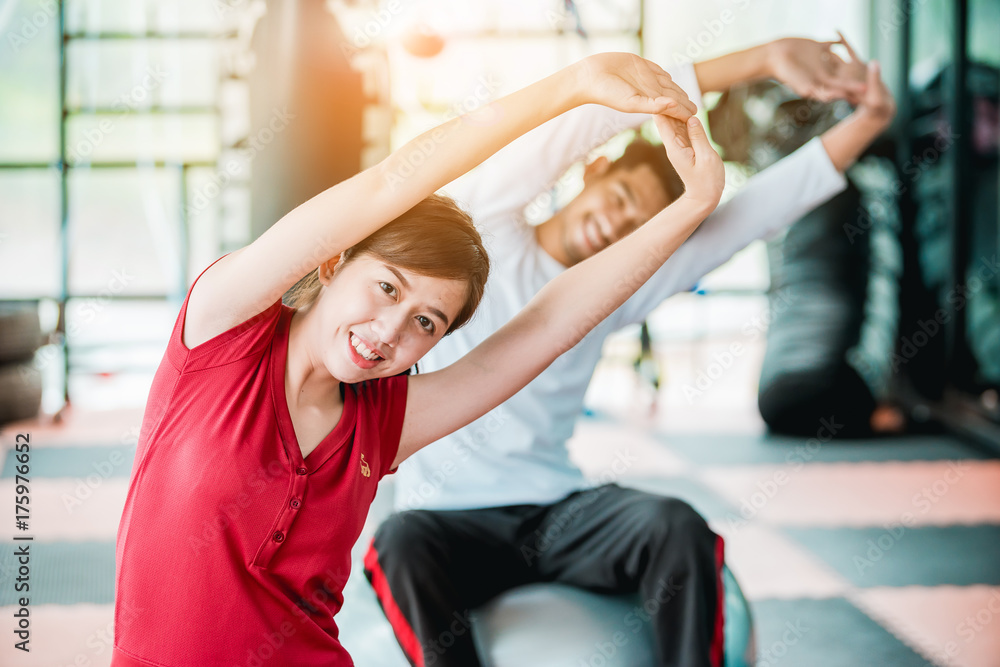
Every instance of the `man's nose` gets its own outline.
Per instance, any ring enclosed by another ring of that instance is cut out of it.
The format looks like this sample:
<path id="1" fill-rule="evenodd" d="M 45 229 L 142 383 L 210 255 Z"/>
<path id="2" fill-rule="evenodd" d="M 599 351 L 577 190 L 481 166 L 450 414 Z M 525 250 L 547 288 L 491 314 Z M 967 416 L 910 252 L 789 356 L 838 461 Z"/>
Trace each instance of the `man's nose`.
<path id="1" fill-rule="evenodd" d="M 612 242 L 622 239 L 634 225 L 633 217 L 627 210 L 618 210 L 608 217 L 611 229 L 608 235 Z"/>

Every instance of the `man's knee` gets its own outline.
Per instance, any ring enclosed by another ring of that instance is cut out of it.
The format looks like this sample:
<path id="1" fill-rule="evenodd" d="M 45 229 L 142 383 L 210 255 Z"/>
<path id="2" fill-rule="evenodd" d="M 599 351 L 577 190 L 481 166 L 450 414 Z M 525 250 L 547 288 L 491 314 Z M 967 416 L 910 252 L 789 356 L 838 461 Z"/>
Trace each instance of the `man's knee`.
<path id="1" fill-rule="evenodd" d="M 435 544 L 433 524 L 427 511 L 415 510 L 392 514 L 377 529 L 366 563 L 373 557 L 377 557 L 378 561 L 385 570 L 407 569 L 421 566 L 428 559 L 434 557 L 432 552 Z"/>
<path id="2" fill-rule="evenodd" d="M 682 549 L 687 546 L 694 547 L 706 541 L 714 542 L 715 536 L 709 527 L 707 522 L 689 503 L 676 498 L 664 497 L 649 501 L 647 513 L 650 529 L 649 533 L 653 539 L 669 542 L 671 549 Z"/>

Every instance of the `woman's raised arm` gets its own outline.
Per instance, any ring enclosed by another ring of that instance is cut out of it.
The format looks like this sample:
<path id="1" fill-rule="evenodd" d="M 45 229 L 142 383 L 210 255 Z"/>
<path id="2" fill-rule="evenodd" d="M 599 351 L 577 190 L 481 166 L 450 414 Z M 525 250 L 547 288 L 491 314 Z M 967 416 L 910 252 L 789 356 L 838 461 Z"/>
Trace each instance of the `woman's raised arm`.
<path id="1" fill-rule="evenodd" d="M 686 185 L 684 194 L 637 230 L 589 258 L 569 268 L 543 287 L 518 315 L 454 364 L 435 372 L 411 377 L 400 444 L 394 466 L 426 445 L 480 417 L 516 393 L 629 298 L 657 270 L 718 204 L 725 182 L 722 160 L 711 146 L 703 126 L 693 116 L 687 124 L 661 115 L 655 117 L 669 159 Z"/>
<path id="2" fill-rule="evenodd" d="M 191 348 L 268 308 L 304 275 L 366 237 L 454 179 L 473 168 L 515 138 L 567 110 L 585 103 L 600 103 L 623 111 L 665 114 L 684 120 L 696 110 L 685 93 L 676 86 L 669 75 L 655 64 L 631 54 L 610 53 L 591 56 L 517 92 L 420 135 L 375 166 L 320 193 L 287 214 L 251 244 L 219 260 L 202 277 L 190 296 L 183 342 Z"/>

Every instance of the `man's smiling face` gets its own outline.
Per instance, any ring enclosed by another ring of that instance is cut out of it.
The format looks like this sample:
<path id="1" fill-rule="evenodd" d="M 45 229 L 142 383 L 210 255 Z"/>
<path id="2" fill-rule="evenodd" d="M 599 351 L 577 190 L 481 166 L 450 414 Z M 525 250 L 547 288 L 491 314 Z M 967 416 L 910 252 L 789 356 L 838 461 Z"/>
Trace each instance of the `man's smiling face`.
<path id="1" fill-rule="evenodd" d="M 587 166 L 584 177 L 584 189 L 547 224 L 559 224 L 559 235 L 553 234 L 552 239 L 558 239 L 558 248 L 552 246 L 556 241 L 548 241 L 549 248 L 543 235 L 539 237 L 544 249 L 552 256 L 568 266 L 575 264 L 595 254 L 638 228 L 670 203 L 669 197 L 650 165 L 643 164 L 630 168 L 613 168 L 605 158 L 600 158 Z"/>

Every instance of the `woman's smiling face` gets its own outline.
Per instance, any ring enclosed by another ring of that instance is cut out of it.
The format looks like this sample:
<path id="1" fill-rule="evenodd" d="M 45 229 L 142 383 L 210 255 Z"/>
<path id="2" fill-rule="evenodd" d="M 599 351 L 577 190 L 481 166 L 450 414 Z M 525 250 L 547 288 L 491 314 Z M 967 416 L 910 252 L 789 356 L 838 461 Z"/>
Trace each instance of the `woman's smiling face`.
<path id="1" fill-rule="evenodd" d="M 316 310 L 319 339 L 317 343 L 322 363 L 333 376 L 342 382 L 351 383 L 399 374 L 412 366 L 443 337 L 465 303 L 468 289 L 466 281 L 431 277 L 389 264 L 370 254 L 360 254 L 346 262 L 337 262 L 332 277 L 329 271 L 321 273 L 322 291 L 318 300 L 311 308 Z M 323 268 L 335 265 L 333 260 Z"/>

